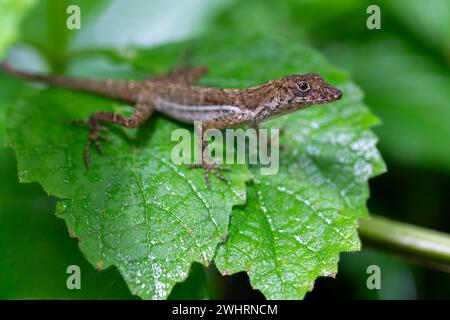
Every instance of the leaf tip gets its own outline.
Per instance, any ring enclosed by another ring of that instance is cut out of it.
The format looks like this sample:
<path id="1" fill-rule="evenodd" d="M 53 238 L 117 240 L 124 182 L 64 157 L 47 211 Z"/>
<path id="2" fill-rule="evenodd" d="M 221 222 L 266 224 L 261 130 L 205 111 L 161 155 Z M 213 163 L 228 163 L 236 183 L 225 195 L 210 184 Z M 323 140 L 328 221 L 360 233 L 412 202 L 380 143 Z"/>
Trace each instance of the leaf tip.
<path id="1" fill-rule="evenodd" d="M 232 273 L 231 271 L 227 269 L 222 269 L 224 270 L 221 270 L 222 275 L 227 276 L 231 275 Z"/>
<path id="2" fill-rule="evenodd" d="M 100 271 L 103 269 L 103 261 L 101 258 L 96 264 L 96 268 L 99 272 Z"/>
<path id="3" fill-rule="evenodd" d="M 330 271 L 332 272 L 328 272 L 324 273 L 324 276 L 327 277 L 335 278 L 337 274 L 337 272 L 335 271 Z"/>

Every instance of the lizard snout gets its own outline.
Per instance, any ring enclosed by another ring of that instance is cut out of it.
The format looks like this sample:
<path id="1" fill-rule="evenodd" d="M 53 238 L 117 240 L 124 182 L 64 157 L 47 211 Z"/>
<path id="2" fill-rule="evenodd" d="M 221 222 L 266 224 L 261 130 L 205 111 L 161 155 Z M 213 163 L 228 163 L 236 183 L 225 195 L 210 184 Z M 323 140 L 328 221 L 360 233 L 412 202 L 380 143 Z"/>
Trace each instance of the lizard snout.
<path id="1" fill-rule="evenodd" d="M 343 94 L 342 95 L 342 91 L 330 85 L 328 85 L 326 90 L 327 94 L 326 94 L 331 102 L 332 101 L 333 101 L 341 99 Z"/>

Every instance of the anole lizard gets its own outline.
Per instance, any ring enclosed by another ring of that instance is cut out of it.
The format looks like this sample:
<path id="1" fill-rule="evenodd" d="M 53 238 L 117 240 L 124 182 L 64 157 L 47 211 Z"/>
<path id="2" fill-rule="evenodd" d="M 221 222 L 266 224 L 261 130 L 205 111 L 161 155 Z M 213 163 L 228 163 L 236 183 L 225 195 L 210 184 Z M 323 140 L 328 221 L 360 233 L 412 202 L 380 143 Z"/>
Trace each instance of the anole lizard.
<path id="1" fill-rule="evenodd" d="M 135 103 L 135 111 L 129 118 L 115 113 L 99 111 L 93 113 L 87 121 L 90 131 L 89 137 L 84 149 L 84 160 L 87 167 L 90 162 L 89 150 L 92 143 L 101 154 L 103 152 L 100 141 L 107 141 L 106 137 L 100 135 L 102 121 L 121 125 L 128 128 L 136 128 L 143 124 L 156 111 L 181 122 L 192 123 L 199 120 L 202 124 L 202 133 L 211 128 L 221 129 L 246 124 L 256 124 L 269 118 L 302 109 L 312 105 L 332 102 L 341 98 L 342 94 L 340 90 L 325 82 L 321 76 L 313 73 L 301 75 L 290 75 L 277 80 L 272 80 L 257 86 L 243 89 L 228 89 L 194 85 L 208 70 L 204 67 L 176 69 L 166 74 L 142 81 L 102 80 L 84 79 L 25 72 L 3 62 L 0 66 L 6 72 L 28 80 L 46 83 L 50 85 L 71 89 L 84 91 L 111 98 Z M 201 165 L 197 166 L 204 168 L 206 183 L 210 187 L 209 173 L 223 180 L 218 170 L 226 169 L 214 164 L 206 163 L 203 158 Z"/>

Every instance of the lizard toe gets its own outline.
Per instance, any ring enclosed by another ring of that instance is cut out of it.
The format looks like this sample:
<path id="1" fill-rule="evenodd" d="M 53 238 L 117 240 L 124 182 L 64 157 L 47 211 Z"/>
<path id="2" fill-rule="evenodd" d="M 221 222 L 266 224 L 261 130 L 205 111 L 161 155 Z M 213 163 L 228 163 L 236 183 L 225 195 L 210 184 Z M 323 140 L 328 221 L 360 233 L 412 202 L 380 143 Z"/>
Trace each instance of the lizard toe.
<path id="1" fill-rule="evenodd" d="M 189 165 L 189 168 L 192 169 L 202 168 L 204 171 L 204 176 L 205 182 L 209 190 L 210 188 L 211 190 L 211 181 L 209 176 L 210 174 L 214 176 L 218 179 L 224 182 L 228 185 L 230 184 L 228 179 L 219 172 L 224 171 L 230 171 L 230 168 L 224 167 L 214 163 L 212 164 L 208 164 L 204 163 L 202 164 L 193 164 Z"/>

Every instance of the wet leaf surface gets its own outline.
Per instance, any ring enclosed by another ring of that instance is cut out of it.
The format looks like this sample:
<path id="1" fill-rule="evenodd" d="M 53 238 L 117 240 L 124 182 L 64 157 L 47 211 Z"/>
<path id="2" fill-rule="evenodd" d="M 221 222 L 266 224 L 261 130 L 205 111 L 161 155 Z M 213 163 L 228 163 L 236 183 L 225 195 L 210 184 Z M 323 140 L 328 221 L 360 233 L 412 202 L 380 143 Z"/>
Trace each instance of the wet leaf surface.
<path id="1" fill-rule="evenodd" d="M 213 179 L 213 191 L 206 188 L 201 172 L 173 164 L 170 159 L 170 153 L 175 143 L 170 141 L 171 133 L 182 125 L 157 115 L 145 126 L 134 131 L 115 127 L 108 135 L 112 141 L 105 148 L 105 155 L 92 154 L 92 168 L 87 172 L 82 163 L 82 150 L 87 134 L 86 129 L 67 125 L 66 120 L 86 118 L 92 111 L 109 109 L 128 115 L 131 108 L 112 101 L 66 90 L 49 89 L 30 93 L 8 112 L 8 141 L 15 149 L 18 159 L 19 175 L 22 182 L 38 181 L 47 192 L 62 199 L 58 204 L 57 214 L 65 220 L 72 235 L 78 237 L 81 250 L 91 263 L 101 270 L 115 264 L 133 292 L 144 298 L 165 299 L 174 285 L 187 277 L 192 262 L 208 263 L 213 260 L 218 245 L 228 239 L 219 249 L 215 260 L 223 273 L 247 271 L 254 287 L 259 289 L 269 298 L 301 298 L 312 285 L 317 276 L 336 273 L 339 251 L 359 249 L 355 221 L 366 213 L 367 179 L 383 171 L 384 165 L 375 147 L 376 139 L 368 128 L 378 122 L 361 102 L 361 93 L 342 71 L 334 69 L 315 51 L 279 38 L 243 37 L 213 35 L 194 42 L 190 63 L 209 66 L 210 72 L 200 83 L 222 87 L 247 87 L 291 73 L 317 72 L 334 85 L 344 90 L 344 100 L 335 104 L 315 107 L 274 120 L 267 125 L 276 128 L 285 128 L 281 142 L 287 146 L 282 154 L 279 174 L 272 176 L 259 176 L 259 168 L 251 168 L 255 179 L 248 188 L 247 203 L 245 182 L 251 178 L 246 166 L 235 165 L 229 176 L 231 187 Z M 189 43 L 167 45 L 154 49 L 137 49 L 122 56 L 108 55 L 137 68 L 140 75 L 148 70 L 148 75 L 168 70 Z M 234 212 L 229 226 L 231 213 L 234 205 L 240 205 Z"/>

